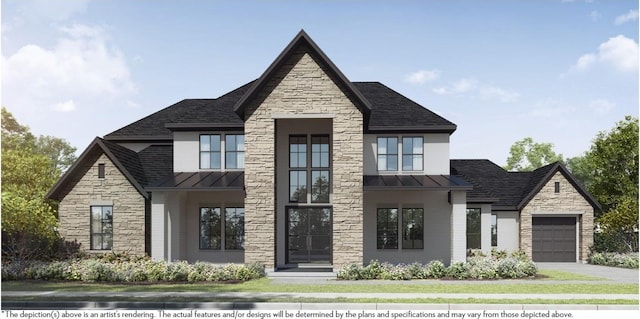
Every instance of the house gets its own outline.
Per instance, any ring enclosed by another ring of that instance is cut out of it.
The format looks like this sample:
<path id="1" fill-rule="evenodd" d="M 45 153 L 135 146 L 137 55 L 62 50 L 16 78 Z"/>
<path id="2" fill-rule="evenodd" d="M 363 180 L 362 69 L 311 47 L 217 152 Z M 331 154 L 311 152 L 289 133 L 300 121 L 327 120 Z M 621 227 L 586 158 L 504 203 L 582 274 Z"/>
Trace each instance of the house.
<path id="1" fill-rule="evenodd" d="M 521 249 L 538 261 L 584 261 L 592 241 L 593 215 L 598 204 L 561 164 L 552 164 L 528 173 L 507 172 L 488 160 L 449 160 L 449 142 L 456 125 L 378 82 L 350 82 L 305 32 L 301 31 L 258 79 L 215 99 L 186 99 L 93 141 L 47 195 L 59 202 L 60 233 L 69 240 L 78 240 L 88 252 L 114 251 L 150 255 L 153 259 L 222 262 L 261 262 L 268 270 L 307 265 L 326 265 L 336 269 L 349 263 L 363 264 L 375 259 L 397 263 L 426 262 L 438 259 L 446 263 L 465 260 L 467 249 Z"/>

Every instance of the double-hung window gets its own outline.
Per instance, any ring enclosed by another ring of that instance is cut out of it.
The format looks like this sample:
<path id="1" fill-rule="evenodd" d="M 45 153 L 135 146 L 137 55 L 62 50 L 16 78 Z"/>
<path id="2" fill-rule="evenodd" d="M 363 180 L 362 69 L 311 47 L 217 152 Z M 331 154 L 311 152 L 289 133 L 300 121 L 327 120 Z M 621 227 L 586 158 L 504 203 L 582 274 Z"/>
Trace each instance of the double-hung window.
<path id="1" fill-rule="evenodd" d="M 377 211 L 377 249 L 398 249 L 398 208 L 379 208 Z"/>
<path id="2" fill-rule="evenodd" d="M 244 135 L 233 135 L 229 134 L 225 136 L 225 167 L 228 169 L 237 169 L 244 168 Z"/>
<path id="3" fill-rule="evenodd" d="M 378 170 L 383 171 L 398 171 L 398 137 L 378 137 L 377 142 L 378 169 Z"/>
<path id="4" fill-rule="evenodd" d="M 90 221 L 90 250 L 108 250 L 112 249 L 113 239 L 113 206 L 91 206 L 90 209 L 91 214 Z"/>
<path id="5" fill-rule="evenodd" d="M 221 139 L 220 135 L 200 135 L 200 169 L 221 169 Z"/>
<path id="6" fill-rule="evenodd" d="M 307 137 L 304 135 L 293 135 L 289 137 L 289 152 L 290 158 L 289 165 L 290 169 L 289 184 L 289 198 L 290 202 L 307 203 Z"/>
<path id="7" fill-rule="evenodd" d="M 423 137 L 402 137 L 402 160 L 403 164 L 402 169 L 405 171 L 421 171 L 423 168 Z"/>

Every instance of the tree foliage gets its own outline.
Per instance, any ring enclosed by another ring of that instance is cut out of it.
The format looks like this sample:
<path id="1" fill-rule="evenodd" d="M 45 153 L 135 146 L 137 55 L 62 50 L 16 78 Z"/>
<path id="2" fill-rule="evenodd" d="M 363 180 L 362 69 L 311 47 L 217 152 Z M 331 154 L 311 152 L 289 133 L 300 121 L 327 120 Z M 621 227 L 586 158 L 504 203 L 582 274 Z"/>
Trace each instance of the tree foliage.
<path id="1" fill-rule="evenodd" d="M 41 253 L 50 249 L 58 240 L 55 230 L 57 223 L 56 215 L 57 203 L 48 200 L 44 197 L 64 170 L 68 168 L 75 159 L 75 149 L 62 139 L 49 136 L 33 136 L 28 127 L 20 124 L 7 109 L 2 108 L 1 136 L 2 140 L 1 168 L 2 184 L 2 251 L 4 257 L 26 259 L 39 257 Z"/>
<path id="2" fill-rule="evenodd" d="M 572 173 L 584 184 L 587 189 L 602 205 L 602 214 L 598 214 L 597 222 L 600 226 L 602 231 L 596 243 L 596 250 L 615 251 L 638 251 L 637 229 L 638 225 L 638 160 L 639 156 L 638 147 L 639 140 L 638 133 L 638 119 L 627 115 L 624 120 L 618 122 L 612 130 L 598 133 L 588 151 L 582 156 L 570 159 L 567 164 Z"/>
<path id="3" fill-rule="evenodd" d="M 507 164 L 504 168 L 510 171 L 531 171 L 548 164 L 563 160 L 562 154 L 556 154 L 553 149 L 554 145 L 551 143 L 536 143 L 531 137 L 527 137 L 519 141 L 517 141 L 510 147 L 510 154 L 507 160 Z"/>

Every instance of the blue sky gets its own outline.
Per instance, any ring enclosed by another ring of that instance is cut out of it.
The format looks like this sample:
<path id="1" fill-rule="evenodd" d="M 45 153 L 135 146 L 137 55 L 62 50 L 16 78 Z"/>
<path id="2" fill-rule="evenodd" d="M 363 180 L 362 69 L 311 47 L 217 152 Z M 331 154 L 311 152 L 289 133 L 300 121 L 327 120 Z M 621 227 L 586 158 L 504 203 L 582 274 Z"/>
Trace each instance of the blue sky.
<path id="1" fill-rule="evenodd" d="M 638 2 L 593 0 L 515 1 L 188 1 L 2 0 L 2 103 L 20 122 L 29 126 L 34 133 L 63 137 L 81 152 L 95 136 L 101 136 L 183 99 L 217 97 L 260 76 L 300 29 L 304 29 L 351 81 L 379 81 L 457 124 L 459 129 L 451 137 L 451 158 L 487 158 L 503 166 L 513 142 L 529 136 L 538 142 L 550 142 L 566 158 L 583 154 L 599 131 L 608 130 L 626 115 L 638 115 Z"/>

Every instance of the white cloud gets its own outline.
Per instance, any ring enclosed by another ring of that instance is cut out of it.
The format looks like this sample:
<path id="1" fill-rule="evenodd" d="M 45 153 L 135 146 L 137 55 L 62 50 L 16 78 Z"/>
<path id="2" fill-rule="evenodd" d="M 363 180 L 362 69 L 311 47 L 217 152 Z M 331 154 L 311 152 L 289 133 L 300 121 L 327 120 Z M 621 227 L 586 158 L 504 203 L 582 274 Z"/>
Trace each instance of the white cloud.
<path id="1" fill-rule="evenodd" d="M 479 89 L 479 93 L 481 98 L 487 100 L 491 100 L 496 99 L 504 103 L 508 103 L 517 101 L 519 97 L 519 93 L 494 86 L 484 86 Z"/>
<path id="2" fill-rule="evenodd" d="M 58 112 L 70 112 L 75 110 L 76 109 L 75 104 L 72 100 L 68 100 L 70 101 L 55 103 L 52 107 L 52 109 Z"/>
<path id="3" fill-rule="evenodd" d="M 597 63 L 602 63 L 610 65 L 620 71 L 630 72 L 638 70 L 638 43 L 633 39 L 628 38 L 622 35 L 618 35 L 609 39 L 605 42 L 599 45 L 597 53 L 589 53 L 582 55 L 571 69 L 574 70 L 585 70 Z"/>
<path id="4" fill-rule="evenodd" d="M 432 81 L 438 78 L 440 74 L 440 70 L 420 70 L 418 71 L 410 74 L 405 77 L 405 81 L 412 84 L 423 84 L 427 82 Z"/>
<path id="5" fill-rule="evenodd" d="M 486 85 L 480 84 L 477 80 L 469 78 L 464 78 L 455 82 L 448 86 L 437 87 L 432 90 L 435 94 L 444 95 L 457 95 L 470 94 L 474 97 L 484 100 L 497 100 L 501 102 L 507 103 L 516 101 L 520 96 L 517 92 L 505 89 L 492 85 Z"/>
<path id="6" fill-rule="evenodd" d="M 591 101 L 588 105 L 589 107 L 590 108 L 599 114 L 604 114 L 609 113 L 614 107 L 615 109 L 615 103 L 612 102 L 605 99 L 599 99 Z"/>
<path id="7" fill-rule="evenodd" d="M 98 107 L 97 98 L 101 101 L 126 97 L 136 92 L 136 87 L 132 80 L 123 54 L 116 48 L 109 45 L 106 34 L 101 29 L 83 25 L 59 28 L 61 36 L 51 49 L 32 44 L 24 46 L 8 57 L 2 56 L 2 71 L 3 105 L 30 111 L 29 114 L 48 109 L 63 112 L 92 107 Z"/>
<path id="8" fill-rule="evenodd" d="M 638 20 L 638 16 L 639 16 L 638 10 L 630 10 L 628 13 L 620 15 L 615 18 L 614 23 L 615 25 L 619 25 L 623 24 L 627 22 Z"/>
<path id="9" fill-rule="evenodd" d="M 564 102 L 560 100 L 554 99 L 545 99 L 535 102 L 530 112 L 526 116 L 536 117 L 541 118 L 553 118 L 561 116 L 565 116 L 572 113 L 576 112 L 577 108 Z"/>
<path id="10" fill-rule="evenodd" d="M 477 81 L 474 79 L 463 78 L 455 82 L 448 87 L 442 86 L 444 87 L 438 87 L 433 89 L 433 92 L 440 95 L 462 94 L 476 89 L 477 85 Z"/>

